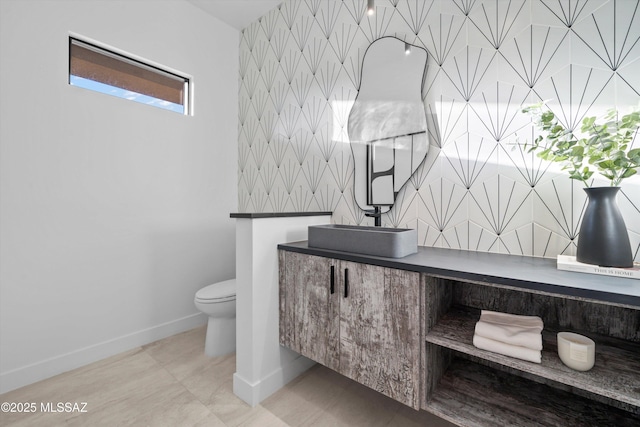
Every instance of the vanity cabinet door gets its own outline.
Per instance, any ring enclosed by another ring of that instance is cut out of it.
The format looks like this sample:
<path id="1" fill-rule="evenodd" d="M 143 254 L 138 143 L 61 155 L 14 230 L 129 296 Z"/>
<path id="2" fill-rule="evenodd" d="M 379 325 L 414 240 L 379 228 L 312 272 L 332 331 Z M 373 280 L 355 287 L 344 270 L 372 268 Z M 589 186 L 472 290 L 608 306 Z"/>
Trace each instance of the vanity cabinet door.
<path id="1" fill-rule="evenodd" d="M 358 382 L 416 409 L 419 409 L 420 359 L 420 277 L 419 273 L 405 271 L 345 261 L 340 262 L 340 373 Z"/>
<path id="2" fill-rule="evenodd" d="M 284 251 L 279 251 L 280 344 L 289 348 L 358 382 L 416 409 L 419 409 L 420 349 L 420 298 L 419 273 L 410 272 Z"/>
<path id="3" fill-rule="evenodd" d="M 334 370 L 338 370 L 339 356 L 338 336 L 339 332 L 339 294 L 337 280 L 339 261 L 331 259 L 285 251 L 280 251 L 279 285 L 280 297 L 280 343 L 285 346 L 305 356 Z"/>

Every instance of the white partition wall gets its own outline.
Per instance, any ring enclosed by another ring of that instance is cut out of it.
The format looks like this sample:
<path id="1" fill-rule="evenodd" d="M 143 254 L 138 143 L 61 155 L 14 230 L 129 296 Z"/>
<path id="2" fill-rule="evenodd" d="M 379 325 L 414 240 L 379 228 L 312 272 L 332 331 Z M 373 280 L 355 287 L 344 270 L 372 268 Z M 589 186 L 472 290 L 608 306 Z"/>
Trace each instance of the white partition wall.
<path id="1" fill-rule="evenodd" d="M 233 382 L 234 393 L 253 407 L 315 363 L 308 359 L 279 345 L 278 259 L 277 244 L 298 241 L 307 240 L 307 229 L 308 225 L 325 224 L 330 222 L 330 213 L 322 214 L 243 214 L 231 215 L 237 218 L 236 237 L 237 317 L 237 329 L 236 371 Z"/>

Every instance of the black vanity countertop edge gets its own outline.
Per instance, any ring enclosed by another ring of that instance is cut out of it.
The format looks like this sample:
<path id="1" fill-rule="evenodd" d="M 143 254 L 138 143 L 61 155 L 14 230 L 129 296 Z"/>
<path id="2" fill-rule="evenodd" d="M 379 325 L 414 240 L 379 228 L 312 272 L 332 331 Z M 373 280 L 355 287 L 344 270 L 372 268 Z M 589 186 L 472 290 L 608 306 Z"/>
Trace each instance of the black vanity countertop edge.
<path id="1" fill-rule="evenodd" d="M 229 217 L 233 218 L 253 219 L 266 218 L 291 217 L 316 216 L 331 216 L 333 212 L 320 211 L 322 212 L 286 212 L 264 213 L 231 213 Z"/>
<path id="2" fill-rule="evenodd" d="M 629 306 L 633 308 L 640 308 L 640 280 L 573 272 L 558 270 L 554 259 L 427 247 L 419 247 L 418 253 L 401 258 L 388 258 L 308 247 L 307 241 L 278 244 L 278 249 L 307 254 L 410 271 L 414 271 L 462 280 L 469 280 L 557 294 Z"/>

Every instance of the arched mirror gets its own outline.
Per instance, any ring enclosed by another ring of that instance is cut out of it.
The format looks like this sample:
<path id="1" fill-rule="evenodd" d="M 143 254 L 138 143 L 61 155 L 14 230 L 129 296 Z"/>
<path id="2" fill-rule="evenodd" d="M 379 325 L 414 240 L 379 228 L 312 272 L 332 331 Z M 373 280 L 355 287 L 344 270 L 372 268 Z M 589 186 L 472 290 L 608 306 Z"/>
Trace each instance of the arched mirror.
<path id="1" fill-rule="evenodd" d="M 354 192 L 356 202 L 361 209 L 379 214 L 390 210 L 398 193 L 425 158 L 429 147 L 427 133 L 426 111 L 422 99 L 422 88 L 427 61 L 426 49 L 406 43 L 394 37 L 383 37 L 373 42 L 366 51 L 363 60 L 360 87 L 348 119 L 348 132 L 355 163 Z"/>

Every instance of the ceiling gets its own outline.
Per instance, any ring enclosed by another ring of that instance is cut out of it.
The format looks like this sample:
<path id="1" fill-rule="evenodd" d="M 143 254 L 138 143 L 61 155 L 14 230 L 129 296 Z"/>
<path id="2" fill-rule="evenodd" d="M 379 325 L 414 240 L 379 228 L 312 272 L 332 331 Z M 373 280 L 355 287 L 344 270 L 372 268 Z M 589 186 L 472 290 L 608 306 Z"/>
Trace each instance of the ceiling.
<path id="1" fill-rule="evenodd" d="M 240 31 L 275 7 L 283 1 L 281 0 L 186 0 L 188 1 L 206 12 Z"/>

